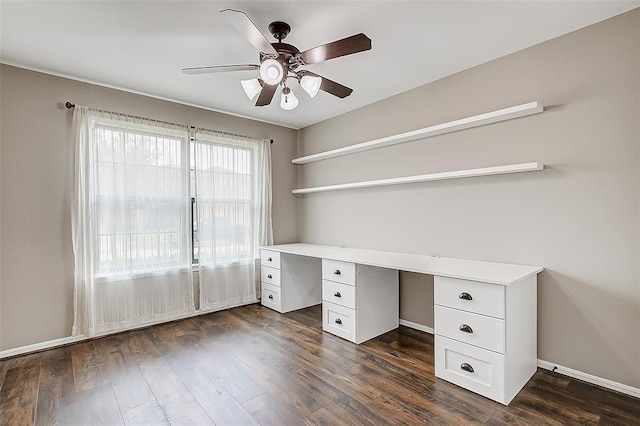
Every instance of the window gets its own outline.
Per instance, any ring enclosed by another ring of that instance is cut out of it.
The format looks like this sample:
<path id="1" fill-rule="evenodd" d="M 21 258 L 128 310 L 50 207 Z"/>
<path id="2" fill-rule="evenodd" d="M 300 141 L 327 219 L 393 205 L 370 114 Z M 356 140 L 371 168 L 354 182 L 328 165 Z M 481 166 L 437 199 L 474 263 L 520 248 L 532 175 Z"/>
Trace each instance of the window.
<path id="1" fill-rule="evenodd" d="M 256 301 L 258 280 L 255 272 L 259 246 L 272 243 L 271 218 L 270 155 L 268 141 L 201 130 L 190 144 L 187 127 L 76 106 L 74 113 L 74 133 L 76 169 L 72 223 L 74 258 L 74 317 L 73 334 L 90 336 L 180 317 L 195 312 L 192 261 L 199 260 L 200 310 L 213 310 Z"/>

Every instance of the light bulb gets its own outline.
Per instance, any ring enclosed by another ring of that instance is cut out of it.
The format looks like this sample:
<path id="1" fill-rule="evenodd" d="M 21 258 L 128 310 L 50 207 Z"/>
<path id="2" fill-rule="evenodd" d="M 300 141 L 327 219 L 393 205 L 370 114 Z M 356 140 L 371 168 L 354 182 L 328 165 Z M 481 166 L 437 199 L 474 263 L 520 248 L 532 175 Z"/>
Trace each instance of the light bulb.
<path id="1" fill-rule="evenodd" d="M 271 85 L 275 85 L 279 84 L 282 79 L 284 75 L 284 71 L 281 63 L 274 59 L 270 58 L 265 60 L 264 60 L 260 66 L 260 75 L 264 83 Z"/>
<path id="2" fill-rule="evenodd" d="M 286 87 L 282 90 L 281 101 L 280 105 L 282 109 L 287 110 L 291 110 L 297 107 L 299 103 L 298 99 L 295 96 L 291 89 Z"/>
<path id="3" fill-rule="evenodd" d="M 250 100 L 254 99 L 262 90 L 262 85 L 258 79 L 250 79 L 248 80 L 242 80 L 241 83 L 245 93 Z"/>
<path id="4" fill-rule="evenodd" d="M 304 75 L 300 80 L 300 84 L 304 91 L 308 93 L 311 98 L 315 97 L 320 89 L 322 78 L 315 76 Z"/>

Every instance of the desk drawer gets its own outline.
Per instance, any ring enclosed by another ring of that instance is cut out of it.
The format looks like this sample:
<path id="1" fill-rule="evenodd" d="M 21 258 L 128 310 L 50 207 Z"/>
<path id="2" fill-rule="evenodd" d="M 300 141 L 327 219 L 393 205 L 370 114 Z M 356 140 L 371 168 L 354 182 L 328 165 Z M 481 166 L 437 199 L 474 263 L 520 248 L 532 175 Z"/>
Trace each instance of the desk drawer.
<path id="1" fill-rule="evenodd" d="M 261 298 L 261 304 L 265 306 L 280 312 L 282 311 L 281 306 L 281 291 L 280 287 L 273 286 L 268 284 L 262 283 Z"/>
<path id="2" fill-rule="evenodd" d="M 350 341 L 355 343 L 356 339 L 355 332 L 356 323 L 355 310 L 351 309 L 329 302 L 323 302 L 323 330 Z"/>
<path id="3" fill-rule="evenodd" d="M 444 306 L 503 319 L 505 318 L 505 287 L 501 285 L 444 277 L 436 276 L 434 282 L 434 300 L 436 305 Z"/>
<path id="4" fill-rule="evenodd" d="M 506 404 L 504 393 L 504 355 L 442 337 L 437 335 L 435 340 L 436 376 L 463 387 L 479 394 Z"/>
<path id="5" fill-rule="evenodd" d="M 273 251 L 269 250 L 261 250 L 261 265 L 267 266 L 275 268 L 280 269 L 280 252 Z"/>
<path id="6" fill-rule="evenodd" d="M 440 306 L 435 306 L 435 317 L 434 326 L 436 334 L 486 349 L 501 353 L 505 352 L 505 320 Z"/>
<path id="7" fill-rule="evenodd" d="M 322 262 L 322 278 L 328 280 L 351 285 L 355 285 L 356 281 L 356 266 L 354 263 L 323 259 Z"/>
<path id="8" fill-rule="evenodd" d="M 348 308 L 355 309 L 355 292 L 356 287 L 349 285 L 326 280 L 323 280 L 322 285 L 323 297 L 323 301 L 326 301 L 340 305 Z"/>
<path id="9" fill-rule="evenodd" d="M 280 269 L 278 269 L 266 266 L 261 266 L 261 282 L 280 287 Z"/>

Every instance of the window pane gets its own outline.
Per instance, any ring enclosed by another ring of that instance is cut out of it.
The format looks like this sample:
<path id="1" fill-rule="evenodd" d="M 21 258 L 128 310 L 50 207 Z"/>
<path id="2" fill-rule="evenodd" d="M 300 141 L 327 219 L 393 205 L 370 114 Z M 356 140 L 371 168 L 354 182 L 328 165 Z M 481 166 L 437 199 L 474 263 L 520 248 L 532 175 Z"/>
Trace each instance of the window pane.
<path id="1" fill-rule="evenodd" d="M 183 266 L 187 258 L 185 224 L 187 208 L 185 173 L 183 169 L 183 151 L 186 141 L 180 138 L 172 138 L 143 129 L 137 130 L 128 122 L 127 127 L 100 123 L 94 127 L 95 152 L 96 230 L 99 243 L 97 256 L 98 275 L 109 275 L 123 273 L 148 273 Z"/>

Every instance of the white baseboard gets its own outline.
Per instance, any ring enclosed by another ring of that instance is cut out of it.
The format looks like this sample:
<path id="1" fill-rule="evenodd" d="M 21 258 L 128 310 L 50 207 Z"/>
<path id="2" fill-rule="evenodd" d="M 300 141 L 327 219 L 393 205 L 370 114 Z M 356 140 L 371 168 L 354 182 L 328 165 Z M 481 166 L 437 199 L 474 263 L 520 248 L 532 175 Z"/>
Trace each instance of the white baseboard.
<path id="1" fill-rule="evenodd" d="M 79 342 L 87 339 L 87 337 L 83 335 L 79 336 L 73 336 L 56 339 L 38 343 L 0 351 L 0 359 L 7 358 L 15 356 L 49 349 L 70 344 Z"/>
<path id="2" fill-rule="evenodd" d="M 640 388 L 630 386 L 610 380 L 606 379 L 576 370 L 543 360 L 538 359 L 537 363 L 538 367 L 545 369 L 564 375 L 609 389 L 625 394 L 638 398 L 640 398 Z"/>
<path id="3" fill-rule="evenodd" d="M 400 318 L 399 323 L 399 324 L 410 328 L 425 332 L 430 334 L 434 334 L 434 329 L 430 327 L 424 325 L 409 321 L 401 319 Z"/>

